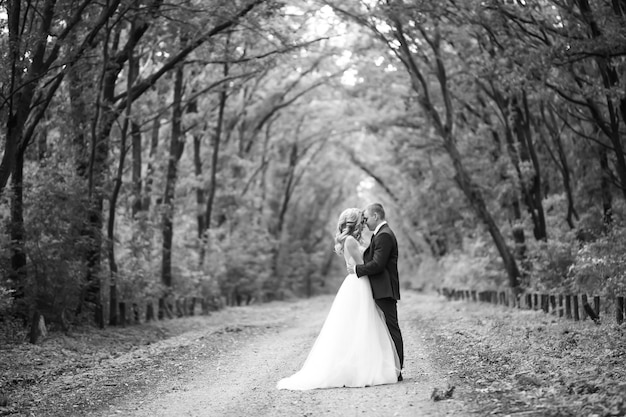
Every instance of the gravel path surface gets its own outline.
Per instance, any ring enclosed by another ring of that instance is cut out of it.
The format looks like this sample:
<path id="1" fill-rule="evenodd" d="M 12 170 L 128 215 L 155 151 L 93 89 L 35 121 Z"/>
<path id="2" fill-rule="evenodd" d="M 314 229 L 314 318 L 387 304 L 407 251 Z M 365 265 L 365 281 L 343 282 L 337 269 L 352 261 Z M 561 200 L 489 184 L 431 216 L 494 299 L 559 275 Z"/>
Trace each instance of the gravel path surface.
<path id="1" fill-rule="evenodd" d="M 463 404 L 454 399 L 436 402 L 429 399 L 434 387 L 445 388 L 447 383 L 447 371 L 433 364 L 426 340 L 428 336 L 422 333 L 418 319 L 426 317 L 433 304 L 442 302 L 434 296 L 405 291 L 398 307 L 406 354 L 403 383 L 363 388 L 341 388 L 296 392 L 275 390 L 277 380 L 298 370 L 312 345 L 332 302 L 332 297 L 327 296 L 290 303 L 277 303 L 228 309 L 213 315 L 214 325 L 202 330 L 192 331 L 158 343 L 170 345 L 168 359 L 176 364 L 163 367 L 164 377 L 139 385 L 89 416 L 95 417 L 110 416 L 209 416 L 213 417 L 266 416 L 420 416 L 467 415 Z M 123 362 L 132 362 L 132 357 L 120 357 L 118 367 L 123 367 Z M 181 350 L 180 358 L 172 354 L 173 346 Z M 126 355 L 137 355 L 136 351 Z"/>

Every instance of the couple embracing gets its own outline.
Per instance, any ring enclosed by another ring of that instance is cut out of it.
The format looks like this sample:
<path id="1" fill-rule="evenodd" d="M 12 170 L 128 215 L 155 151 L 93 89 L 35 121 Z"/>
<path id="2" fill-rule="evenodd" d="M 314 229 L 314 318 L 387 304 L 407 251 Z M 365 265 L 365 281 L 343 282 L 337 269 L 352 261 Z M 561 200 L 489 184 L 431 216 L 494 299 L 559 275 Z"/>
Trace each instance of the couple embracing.
<path id="1" fill-rule="evenodd" d="M 403 343 L 397 317 L 397 302 L 400 298 L 397 263 L 398 259 L 398 249 L 396 237 L 385 220 L 385 213 L 381 204 L 370 204 L 365 210 L 354 208 L 344 210 L 339 217 L 335 239 L 335 251 L 344 257 L 348 274 L 338 291 L 323 326 L 300 371 L 278 382 L 277 389 L 303 390 L 336 387 L 361 387 L 393 383 L 402 380 L 403 354 Z M 365 226 L 373 233 L 369 247 L 365 248 L 361 239 L 362 232 Z"/>

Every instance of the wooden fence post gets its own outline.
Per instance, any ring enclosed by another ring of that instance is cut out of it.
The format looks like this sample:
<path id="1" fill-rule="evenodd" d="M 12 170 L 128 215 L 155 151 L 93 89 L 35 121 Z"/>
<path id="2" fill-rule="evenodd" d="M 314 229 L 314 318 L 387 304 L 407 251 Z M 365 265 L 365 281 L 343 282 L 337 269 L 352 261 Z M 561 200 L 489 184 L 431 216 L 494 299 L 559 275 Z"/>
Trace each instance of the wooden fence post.
<path id="1" fill-rule="evenodd" d="M 600 323 L 599 310 L 600 305 L 599 304 L 599 296 L 595 296 L 594 299 L 594 305 L 597 305 L 598 310 L 594 310 L 594 308 L 588 303 L 586 295 L 583 295 L 583 307 L 586 314 L 586 315 L 594 321 L 594 323 L 598 324 Z"/>
<path id="2" fill-rule="evenodd" d="M 133 302 L 132 307 L 133 315 L 133 319 L 135 324 L 139 324 L 140 322 L 140 314 L 139 307 L 137 303 Z"/>
<path id="3" fill-rule="evenodd" d="M 539 298 L 537 293 L 534 293 L 533 296 L 533 309 L 535 310 L 539 309 Z"/>
<path id="4" fill-rule="evenodd" d="M 207 315 L 208 313 L 208 305 L 206 299 L 207 298 L 202 297 L 200 301 L 201 305 L 201 315 Z"/>
<path id="5" fill-rule="evenodd" d="M 572 319 L 571 300 L 571 295 L 566 295 L 565 298 L 565 315 L 567 319 Z"/>
<path id="6" fill-rule="evenodd" d="M 618 324 L 622 324 L 624 319 L 625 306 L 624 303 L 624 296 L 619 296 L 621 297 L 617 297 L 616 304 L 616 319 Z"/>
<path id="7" fill-rule="evenodd" d="M 163 320 L 165 316 L 165 302 L 164 298 L 159 298 L 158 301 L 158 306 L 157 319 L 159 320 Z"/>
<path id="8" fill-rule="evenodd" d="M 546 294 L 541 294 L 541 307 L 544 312 L 544 313 L 548 313 L 549 309 L 549 296 Z"/>
<path id="9" fill-rule="evenodd" d="M 563 308 L 563 295 L 559 294 L 558 299 L 558 315 L 559 317 L 563 317 L 564 313 Z"/>
<path id="10" fill-rule="evenodd" d="M 150 322 L 150 321 L 155 319 L 154 308 L 153 302 L 152 300 L 148 300 L 146 306 L 146 322 Z"/>
<path id="11" fill-rule="evenodd" d="M 588 304 L 587 295 L 585 294 L 584 293 L 581 297 L 581 303 L 583 307 L 582 310 L 582 320 L 586 320 L 588 315 L 586 309 L 584 308 L 585 304 Z"/>
<path id="12" fill-rule="evenodd" d="M 472 290 L 471 293 L 471 297 L 473 302 L 476 302 L 477 300 L 477 295 L 475 290 Z"/>
<path id="13" fill-rule="evenodd" d="M 598 317 L 600 316 L 600 296 L 594 296 L 593 298 L 594 304 L 594 308 L 595 312 Z"/>
<path id="14" fill-rule="evenodd" d="M 573 294 L 572 299 L 574 310 L 574 319 L 575 321 L 579 321 L 580 320 L 579 309 L 578 299 L 578 295 L 574 295 Z"/>
<path id="15" fill-rule="evenodd" d="M 550 310 L 555 316 L 556 314 L 556 296 L 554 295 L 549 295 L 550 306 Z"/>
<path id="16" fill-rule="evenodd" d="M 119 320 L 118 324 L 121 326 L 126 326 L 127 322 L 126 315 L 126 303 L 124 302 L 120 302 L 118 303 L 119 315 L 118 320 Z"/>
<path id="17" fill-rule="evenodd" d="M 195 297 L 191 297 L 189 309 L 189 312 L 190 316 L 194 316 L 195 315 L 196 303 L 196 297 L 194 296 Z"/>

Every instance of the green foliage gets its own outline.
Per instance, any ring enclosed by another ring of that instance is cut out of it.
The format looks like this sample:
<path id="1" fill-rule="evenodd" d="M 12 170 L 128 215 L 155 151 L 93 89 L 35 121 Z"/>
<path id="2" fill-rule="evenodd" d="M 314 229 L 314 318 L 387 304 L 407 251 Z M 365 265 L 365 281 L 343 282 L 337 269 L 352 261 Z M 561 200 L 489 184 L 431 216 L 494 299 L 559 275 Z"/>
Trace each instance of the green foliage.
<path id="1" fill-rule="evenodd" d="M 589 294 L 614 296 L 626 294 L 626 271 L 624 267 L 626 263 L 626 229 L 622 227 L 614 227 L 610 231 L 593 242 L 585 243 L 576 254 L 576 260 L 569 269 L 566 284 L 572 293 L 580 292 Z"/>
<path id="2" fill-rule="evenodd" d="M 560 239 L 551 239 L 546 242 L 537 242 L 536 248 L 530 255 L 526 263 L 527 265 L 531 265 L 530 271 L 527 271 L 530 277 L 530 282 L 527 286 L 537 291 L 547 292 L 556 291 L 561 292 L 565 289 L 567 276 L 573 264 L 576 260 L 576 248 L 578 244 L 573 233 L 569 233 L 569 238 L 563 237 Z"/>
<path id="3" fill-rule="evenodd" d="M 234 230 L 232 234 L 226 234 L 224 230 L 213 230 L 209 232 L 208 243 L 207 269 L 208 279 L 217 281 L 222 296 L 227 300 L 227 304 L 236 305 L 249 302 L 253 299 L 263 299 L 269 296 L 276 290 L 276 286 L 269 282 L 273 277 L 271 263 L 275 247 L 268 232 L 260 227 L 251 225 L 247 227 Z M 207 286 L 206 282 L 203 287 Z"/>
<path id="4" fill-rule="evenodd" d="M 7 316 L 13 304 L 13 294 L 15 290 L 4 287 L 3 284 L 0 284 L 0 317 L 4 317 Z"/>
<path id="5" fill-rule="evenodd" d="M 146 298 L 153 299 L 160 297 L 163 292 L 158 279 L 158 274 L 154 273 L 159 269 L 159 257 L 155 256 L 158 252 L 154 244 L 154 236 L 158 226 L 150 218 L 146 212 L 141 212 L 134 221 L 123 216 L 119 217 L 118 257 L 117 261 L 118 271 L 117 282 L 119 295 L 118 299 L 126 301 L 135 300 L 140 301 Z"/>
<path id="6" fill-rule="evenodd" d="M 85 254 L 89 241 L 85 236 L 87 203 L 85 198 L 86 192 L 83 182 L 76 177 L 69 166 L 59 165 L 54 167 L 41 167 L 33 172 L 24 203 L 26 212 L 25 225 L 27 240 L 24 248 L 28 258 L 27 272 L 28 276 L 25 291 L 25 297 L 34 306 L 41 310 L 49 321 L 63 322 L 70 319 L 78 307 L 82 298 L 83 282 L 86 273 Z"/>
<path id="7" fill-rule="evenodd" d="M 441 268 L 441 274 L 442 284 L 438 287 L 462 288 L 480 290 L 499 288 L 506 285 L 506 278 L 502 271 L 498 256 L 493 250 L 489 242 L 482 239 L 473 240 L 466 240 L 463 250 L 456 250 L 446 255 L 439 260 L 439 264 Z"/>

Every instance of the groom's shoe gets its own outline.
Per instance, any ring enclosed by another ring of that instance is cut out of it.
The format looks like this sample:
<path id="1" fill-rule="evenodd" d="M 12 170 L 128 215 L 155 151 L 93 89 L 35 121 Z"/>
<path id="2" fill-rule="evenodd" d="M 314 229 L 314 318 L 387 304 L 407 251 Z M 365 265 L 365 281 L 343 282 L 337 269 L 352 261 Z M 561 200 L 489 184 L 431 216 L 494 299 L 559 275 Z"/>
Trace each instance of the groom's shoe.
<path id="1" fill-rule="evenodd" d="M 401 373 L 400 372 L 397 378 L 398 383 L 399 382 L 403 381 L 403 377 Z"/>

